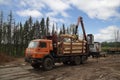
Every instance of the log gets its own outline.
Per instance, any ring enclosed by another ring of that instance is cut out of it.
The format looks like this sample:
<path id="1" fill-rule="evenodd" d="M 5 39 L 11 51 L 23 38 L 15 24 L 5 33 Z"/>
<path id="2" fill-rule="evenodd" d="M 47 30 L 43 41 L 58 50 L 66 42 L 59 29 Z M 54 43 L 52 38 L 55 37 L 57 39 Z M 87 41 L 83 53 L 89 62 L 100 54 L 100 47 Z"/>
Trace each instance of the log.
<path id="1" fill-rule="evenodd" d="M 87 43 L 72 43 L 72 46 L 78 46 L 85 45 Z M 64 42 L 63 45 L 69 45 L 70 47 L 71 43 Z"/>
<path id="2" fill-rule="evenodd" d="M 64 41 L 58 42 L 58 47 L 60 51 L 64 54 L 70 54 L 71 52 L 71 46 L 72 46 L 72 54 L 73 53 L 78 53 L 78 54 L 82 53 L 82 47 L 83 49 L 83 53 L 85 53 L 86 46 L 85 46 L 87 42 L 84 40 L 73 40 L 71 45 L 71 41 L 69 42 L 62 42 Z M 66 35 L 61 35 L 62 37 L 70 39 L 68 38 L 74 38 L 75 35 L 71 35 L 65 34 Z M 62 46 L 59 46 L 60 45 Z"/>
<path id="3" fill-rule="evenodd" d="M 81 51 L 73 51 L 71 52 L 75 54 L 76 53 L 82 53 L 82 49 Z M 70 54 L 70 51 L 63 51 L 63 54 Z M 85 53 L 85 50 L 83 50 L 83 53 Z"/>
<path id="4" fill-rule="evenodd" d="M 72 48 L 76 47 L 74 48 L 78 47 L 82 47 L 80 48 L 85 47 L 87 47 L 85 45 L 81 46 L 83 45 L 76 45 L 72 46 L 73 47 Z M 63 48 L 70 48 L 71 46 L 69 45 L 63 45 Z"/>
<path id="5" fill-rule="evenodd" d="M 79 39 L 75 41 L 78 42 L 82 42 L 87 43 L 87 41 L 86 40 L 82 40 Z"/>
<path id="6" fill-rule="evenodd" d="M 69 38 L 77 39 L 75 38 L 77 38 L 76 35 L 65 34 L 61 34 L 60 37 Z"/>
<path id="7" fill-rule="evenodd" d="M 82 47 L 72 47 L 72 51 L 73 50 L 82 50 Z M 64 50 L 69 50 L 70 52 L 71 48 L 71 47 L 65 47 Z M 83 49 L 86 49 L 86 47 L 83 47 Z"/>

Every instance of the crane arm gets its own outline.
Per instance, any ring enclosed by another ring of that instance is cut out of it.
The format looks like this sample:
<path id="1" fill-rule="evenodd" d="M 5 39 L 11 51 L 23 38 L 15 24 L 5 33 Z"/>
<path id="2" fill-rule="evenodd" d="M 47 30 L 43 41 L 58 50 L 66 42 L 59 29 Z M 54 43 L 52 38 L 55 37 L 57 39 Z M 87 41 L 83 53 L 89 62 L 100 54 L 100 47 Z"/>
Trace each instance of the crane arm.
<path id="1" fill-rule="evenodd" d="M 76 36 L 77 32 L 80 20 L 80 17 L 78 17 L 77 25 L 76 25 L 75 30 L 75 34 Z"/>
<path id="2" fill-rule="evenodd" d="M 87 42 L 87 38 L 84 26 L 83 22 L 82 17 L 79 17 L 78 20 L 75 31 L 75 36 L 77 34 L 77 30 L 78 30 L 79 23 L 81 23 L 82 30 L 83 32 L 84 38 Z"/>

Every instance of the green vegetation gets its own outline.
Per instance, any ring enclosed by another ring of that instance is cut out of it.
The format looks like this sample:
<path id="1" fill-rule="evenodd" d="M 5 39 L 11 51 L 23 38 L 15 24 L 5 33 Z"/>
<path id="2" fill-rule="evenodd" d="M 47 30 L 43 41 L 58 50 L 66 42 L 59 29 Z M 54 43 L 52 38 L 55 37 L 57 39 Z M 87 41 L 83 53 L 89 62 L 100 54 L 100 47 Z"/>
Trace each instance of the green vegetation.
<path id="1" fill-rule="evenodd" d="M 34 21 L 33 20 L 31 16 L 24 22 L 26 23 L 22 23 L 20 22 L 16 23 L 12 13 L 12 12 L 11 10 L 8 16 L 6 21 L 3 15 L 3 13 L 1 10 L 0 15 L 0 53 L 4 53 L 8 55 L 15 56 L 24 56 L 24 53 L 25 49 L 30 41 L 33 39 L 41 38 L 47 34 L 49 33 L 49 18 L 46 19 L 46 23 L 45 25 L 45 21 L 43 17 L 42 20 L 39 22 L 38 20 Z"/>
<path id="2" fill-rule="evenodd" d="M 0 53 L 2 53 L 12 56 L 21 57 L 19 56 L 24 56 L 25 49 L 28 45 L 29 42 L 34 39 L 40 39 L 47 35 L 53 34 L 56 30 L 58 30 L 54 24 L 54 22 L 52 28 L 52 32 L 50 32 L 49 26 L 49 22 L 50 20 L 48 16 L 46 19 L 46 20 L 43 18 L 41 18 L 41 21 L 36 20 L 36 21 L 32 19 L 31 15 L 28 19 L 25 19 L 27 20 L 23 23 L 19 22 L 15 22 L 15 20 L 12 12 L 11 10 L 7 17 L 8 18 L 4 18 L 7 16 L 4 17 L 2 10 L 0 13 Z M 65 32 L 65 26 L 63 23 L 63 29 L 60 30 L 60 34 L 66 33 Z"/>
<path id="3" fill-rule="evenodd" d="M 120 52 L 120 42 L 102 42 L 101 46 L 102 44 L 102 51 L 104 51 L 109 53 Z"/>
<path id="4" fill-rule="evenodd" d="M 120 42 L 102 42 L 101 46 L 102 44 L 102 47 L 120 47 Z"/>

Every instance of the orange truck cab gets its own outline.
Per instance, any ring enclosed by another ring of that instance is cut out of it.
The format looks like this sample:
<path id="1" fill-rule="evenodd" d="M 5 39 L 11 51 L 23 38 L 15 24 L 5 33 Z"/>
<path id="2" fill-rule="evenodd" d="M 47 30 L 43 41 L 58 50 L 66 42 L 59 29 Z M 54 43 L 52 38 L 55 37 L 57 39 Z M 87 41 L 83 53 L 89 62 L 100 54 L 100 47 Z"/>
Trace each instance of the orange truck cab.
<path id="1" fill-rule="evenodd" d="M 37 68 L 38 68 L 39 65 L 42 65 L 43 59 L 49 56 L 50 58 L 50 54 L 53 49 L 52 44 L 52 40 L 42 39 L 36 39 L 31 41 L 26 49 L 25 54 L 25 61 L 31 63 L 32 67 Z"/>
<path id="2" fill-rule="evenodd" d="M 29 44 L 27 49 L 26 50 L 26 55 L 25 53 L 26 57 L 37 58 L 42 58 L 50 53 L 50 51 L 54 50 L 53 49 L 52 45 L 52 41 L 51 40 L 39 39 L 35 39 L 37 40 L 32 40 Z"/>

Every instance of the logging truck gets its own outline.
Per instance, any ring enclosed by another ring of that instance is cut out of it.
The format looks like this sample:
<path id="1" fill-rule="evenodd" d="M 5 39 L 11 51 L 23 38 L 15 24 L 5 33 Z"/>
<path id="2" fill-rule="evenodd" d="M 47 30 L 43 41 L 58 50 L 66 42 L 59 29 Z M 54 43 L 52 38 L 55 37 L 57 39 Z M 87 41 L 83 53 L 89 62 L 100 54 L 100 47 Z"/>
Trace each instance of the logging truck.
<path id="1" fill-rule="evenodd" d="M 78 65 L 85 62 L 87 60 L 89 53 L 89 45 L 91 45 L 93 41 L 93 37 L 90 35 L 86 35 L 86 34 L 83 23 L 82 17 L 79 17 L 78 19 L 78 23 L 76 26 L 76 30 L 78 28 L 78 24 L 80 23 L 81 23 L 81 25 L 83 33 L 83 37 L 84 37 L 83 39 L 79 39 L 77 35 L 76 36 L 77 31 L 75 32 L 76 33 L 71 35 L 69 34 L 62 34 L 58 37 L 55 32 L 52 36 L 46 36 L 45 39 L 36 39 L 31 41 L 26 49 L 25 54 L 25 61 L 29 63 L 30 63 L 33 68 L 39 68 L 40 66 L 45 70 L 50 70 L 54 67 L 55 63 L 60 63 L 62 62 L 64 64 L 71 64 Z M 89 41 L 88 39 L 89 37 Z"/>

